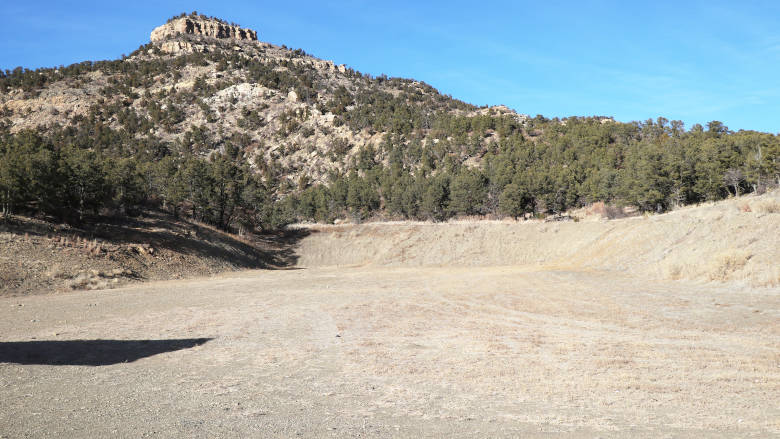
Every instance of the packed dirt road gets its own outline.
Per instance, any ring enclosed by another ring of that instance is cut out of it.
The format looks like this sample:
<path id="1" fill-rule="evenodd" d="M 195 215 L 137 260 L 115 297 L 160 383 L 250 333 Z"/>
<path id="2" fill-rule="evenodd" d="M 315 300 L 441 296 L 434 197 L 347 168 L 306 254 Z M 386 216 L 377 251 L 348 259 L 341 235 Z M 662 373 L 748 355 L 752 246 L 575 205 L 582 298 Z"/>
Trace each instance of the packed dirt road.
<path id="1" fill-rule="evenodd" d="M 123 289 L 0 298 L 0 437 L 541 437 L 553 434 L 564 437 L 775 437 L 780 435 L 780 299 L 779 289 L 647 280 L 613 273 L 534 267 L 363 267 L 238 272 L 210 279 L 159 282 Z"/>

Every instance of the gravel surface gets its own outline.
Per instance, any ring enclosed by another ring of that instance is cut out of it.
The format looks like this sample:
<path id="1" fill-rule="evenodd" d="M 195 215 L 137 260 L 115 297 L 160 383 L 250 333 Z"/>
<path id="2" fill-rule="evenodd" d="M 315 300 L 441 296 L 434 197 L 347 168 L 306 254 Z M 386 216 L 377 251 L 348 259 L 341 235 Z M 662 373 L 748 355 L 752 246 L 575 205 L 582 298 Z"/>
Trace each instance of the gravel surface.
<path id="1" fill-rule="evenodd" d="M 206 279 L 153 282 L 121 289 L 0 298 L 0 437 L 545 437 L 778 437 L 780 426 L 780 289 L 658 281 L 597 271 L 565 271 L 528 267 L 404 267 L 320 268 L 232 273 Z"/>

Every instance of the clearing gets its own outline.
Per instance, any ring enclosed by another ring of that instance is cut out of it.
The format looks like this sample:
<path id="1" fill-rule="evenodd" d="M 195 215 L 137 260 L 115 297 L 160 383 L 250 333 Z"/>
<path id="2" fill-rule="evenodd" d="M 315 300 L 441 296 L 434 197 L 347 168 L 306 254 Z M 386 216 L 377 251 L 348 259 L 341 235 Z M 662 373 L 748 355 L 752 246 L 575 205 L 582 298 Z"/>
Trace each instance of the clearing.
<path id="1" fill-rule="evenodd" d="M 780 435 L 780 293 L 777 280 L 780 214 L 740 208 L 736 201 L 649 217 L 574 223 L 525 223 L 380 224 L 311 227 L 297 244 L 297 269 L 239 271 L 208 278 L 148 282 L 105 291 L 77 291 L 0 298 L 0 437 L 547 437 L 775 437 Z"/>

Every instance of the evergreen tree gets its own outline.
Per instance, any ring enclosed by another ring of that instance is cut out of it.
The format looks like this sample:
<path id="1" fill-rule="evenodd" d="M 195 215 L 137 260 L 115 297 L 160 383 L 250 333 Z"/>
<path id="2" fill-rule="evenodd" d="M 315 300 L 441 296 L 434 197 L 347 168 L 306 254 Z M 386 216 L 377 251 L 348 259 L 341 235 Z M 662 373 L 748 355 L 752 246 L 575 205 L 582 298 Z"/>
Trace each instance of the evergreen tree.
<path id="1" fill-rule="evenodd" d="M 450 186 L 450 198 L 449 209 L 453 214 L 470 215 L 477 215 L 484 212 L 484 205 L 487 193 L 487 181 L 481 171 L 468 169 L 461 172 L 452 179 Z"/>

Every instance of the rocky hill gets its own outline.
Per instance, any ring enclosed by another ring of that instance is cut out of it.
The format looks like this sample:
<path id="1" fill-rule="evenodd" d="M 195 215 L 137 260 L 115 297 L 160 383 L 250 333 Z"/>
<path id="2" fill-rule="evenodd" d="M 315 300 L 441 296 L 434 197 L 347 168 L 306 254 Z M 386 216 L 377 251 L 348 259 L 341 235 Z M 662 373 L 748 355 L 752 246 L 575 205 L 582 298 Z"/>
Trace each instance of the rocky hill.
<path id="1" fill-rule="evenodd" d="M 479 108 L 453 98 L 420 81 L 371 75 L 282 46 L 257 41 L 257 32 L 216 18 L 193 14 L 176 17 L 151 32 L 151 41 L 120 60 L 82 63 L 32 71 L 19 68 L 0 72 L 0 169 L 0 203 L 4 212 L 41 214 L 67 221 L 81 221 L 88 215 L 131 212 L 154 206 L 232 230 L 277 226 L 291 221 L 380 218 L 445 219 L 455 215 L 525 216 L 554 215 L 598 201 L 630 205 L 642 211 L 663 211 L 677 206 L 763 190 L 780 182 L 780 141 L 773 134 L 731 131 L 719 121 L 686 130 L 682 122 L 663 119 L 619 124 L 609 117 L 531 118 L 503 106 Z"/>
<path id="2" fill-rule="evenodd" d="M 187 16 L 174 19 L 163 25 L 154 29 L 151 34 L 151 42 L 157 42 L 164 41 L 182 35 L 198 35 L 216 38 L 226 38 L 238 40 L 250 40 L 254 41 L 258 40 L 256 31 L 242 28 L 236 25 L 232 25 L 213 19 L 202 19 L 198 17 L 185 17 Z"/>
<path id="3" fill-rule="evenodd" d="M 342 170 L 360 148 L 369 144 L 379 144 L 388 131 L 386 123 L 373 120 L 376 114 L 368 114 L 366 120 L 346 120 L 346 112 L 358 105 L 355 97 L 371 100 L 381 97 L 390 100 L 393 107 L 400 103 L 406 105 L 403 123 L 410 125 L 405 131 L 411 131 L 410 112 L 432 119 L 436 110 L 463 114 L 476 111 L 474 107 L 442 95 L 426 84 L 409 80 L 369 77 L 344 66 L 310 56 L 300 49 L 294 50 L 258 41 L 256 31 L 229 25 L 217 19 L 186 16 L 175 19 L 153 30 L 150 43 L 121 61 L 91 65 L 89 71 L 69 72 L 75 66 L 46 72 L 45 86 L 32 90 L 13 87 L 0 95 L 0 108 L 4 108 L 13 132 L 33 128 L 71 125 L 81 117 L 95 116 L 112 129 L 126 131 L 138 139 L 152 137 L 167 143 L 176 143 L 191 151 L 204 154 L 222 147 L 226 139 L 238 137 L 248 162 L 254 164 L 260 159 L 283 166 L 279 173 L 295 185 L 303 175 L 311 182 L 324 182 L 329 170 Z M 516 115 L 505 106 L 495 112 Z"/>

